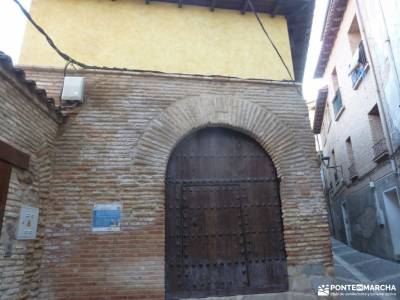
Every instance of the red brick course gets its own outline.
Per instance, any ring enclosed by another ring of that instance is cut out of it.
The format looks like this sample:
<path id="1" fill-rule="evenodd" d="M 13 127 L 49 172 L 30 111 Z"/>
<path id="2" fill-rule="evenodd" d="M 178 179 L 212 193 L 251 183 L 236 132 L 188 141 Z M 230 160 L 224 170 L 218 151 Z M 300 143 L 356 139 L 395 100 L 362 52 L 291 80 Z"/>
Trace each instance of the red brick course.
<path id="1" fill-rule="evenodd" d="M 47 99 L 42 94 L 38 95 L 33 83 L 27 84 L 21 76 L 21 71 L 16 72 L 11 63 L 4 54 L 0 53 L 0 140 L 31 156 L 28 170 L 23 170 L 13 166 L 0 239 L 0 299 L 27 299 L 36 298 L 39 292 L 39 267 L 41 262 L 43 230 L 44 226 L 44 210 L 48 197 L 48 182 L 51 175 L 51 153 L 58 130 L 58 126 L 62 121 L 59 115 L 48 106 Z M 16 240 L 16 234 L 20 207 L 24 204 L 40 208 L 40 212 L 37 239 L 24 241 Z"/>
<path id="2" fill-rule="evenodd" d="M 331 266 L 330 243 L 325 204 L 322 196 L 314 146 L 306 106 L 292 85 L 265 81 L 148 74 L 86 71 L 82 73 L 87 79 L 85 104 L 75 110 L 61 130 L 62 134 L 56 140 L 52 163 L 52 175 L 44 177 L 43 182 L 49 181 L 49 191 L 43 189 L 43 198 L 50 197 L 43 209 L 45 216 L 45 226 L 40 276 L 40 299 L 164 299 L 164 177 L 169 155 L 177 142 L 191 131 L 204 126 L 229 126 L 249 134 L 259 142 L 271 156 L 281 178 L 281 193 L 285 240 L 289 266 L 293 267 L 319 263 L 325 267 Z M 121 202 L 123 206 L 122 230 L 116 233 L 91 233 L 91 224 L 93 203 Z M 56 98 L 59 94 L 62 70 L 26 68 L 27 75 L 47 88 L 48 94 Z"/>

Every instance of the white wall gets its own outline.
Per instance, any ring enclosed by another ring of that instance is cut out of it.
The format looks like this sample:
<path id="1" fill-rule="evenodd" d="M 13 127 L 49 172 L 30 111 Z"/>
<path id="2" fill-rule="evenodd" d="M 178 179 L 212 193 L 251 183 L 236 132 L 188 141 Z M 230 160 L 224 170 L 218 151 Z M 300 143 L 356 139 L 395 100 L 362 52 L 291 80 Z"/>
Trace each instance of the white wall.
<path id="1" fill-rule="evenodd" d="M 384 201 L 386 212 L 387 219 L 392 239 L 394 254 L 400 257 L 400 204 L 396 189 L 392 189 L 383 193 Z"/>
<path id="2" fill-rule="evenodd" d="M 374 153 L 372 148 L 374 144 L 368 114 L 378 101 L 378 96 L 375 85 L 373 75 L 370 69 L 367 73 L 357 89 L 353 89 L 352 79 L 349 75 L 349 66 L 353 59 L 353 55 L 350 44 L 348 33 L 356 13 L 355 0 L 350 0 L 345 13 L 325 71 L 324 77 L 328 85 L 328 95 L 327 100 L 329 107 L 325 112 L 321 133 L 321 146 L 323 147 L 324 155 L 332 158 L 332 151 L 334 148 L 336 165 L 343 167 L 344 177 L 345 180 L 350 180 L 348 168 L 350 163 L 346 147 L 346 138 L 351 138 L 356 167 L 359 177 L 363 176 L 376 167 L 376 163 L 373 161 Z M 341 92 L 344 109 L 340 117 L 335 120 L 335 116 L 332 103 L 335 97 L 335 85 L 332 78 L 333 69 L 336 69 L 338 84 Z M 333 165 L 333 159 L 330 164 Z"/>
<path id="3" fill-rule="evenodd" d="M 400 146 L 400 84 L 399 80 L 400 64 L 400 1 L 396 0 L 358 0 L 361 11 L 374 65 L 381 85 L 384 97 L 386 113 L 395 149 Z"/>

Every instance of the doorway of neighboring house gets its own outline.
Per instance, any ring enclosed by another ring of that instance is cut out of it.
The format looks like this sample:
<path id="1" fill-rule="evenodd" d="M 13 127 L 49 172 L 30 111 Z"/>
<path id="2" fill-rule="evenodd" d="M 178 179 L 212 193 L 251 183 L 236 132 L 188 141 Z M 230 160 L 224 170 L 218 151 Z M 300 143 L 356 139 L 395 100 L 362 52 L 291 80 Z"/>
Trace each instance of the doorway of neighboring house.
<path id="1" fill-rule="evenodd" d="M 1 160 L 0 161 L 0 234 L 1 232 L 4 214 L 6 203 L 8 191 L 10 177 L 12 168 L 11 165 Z"/>
<path id="2" fill-rule="evenodd" d="M 351 246 L 351 242 L 352 242 L 351 238 L 350 221 L 349 219 L 345 201 L 343 201 L 341 206 L 342 208 L 342 214 L 345 231 L 346 236 L 347 244 Z"/>
<path id="3" fill-rule="evenodd" d="M 0 140 L 0 234 L 5 210 L 10 178 L 13 165 L 14 166 L 24 170 L 28 169 L 30 156 L 22 152 L 8 144 Z"/>
<path id="4" fill-rule="evenodd" d="M 207 128 L 194 132 L 179 143 L 172 153 L 167 169 L 166 188 L 166 299 L 197 298 L 213 296 L 225 296 L 288 291 L 288 285 L 285 248 L 284 244 L 278 179 L 272 160 L 258 143 L 240 132 L 223 128 Z"/>
<path id="5" fill-rule="evenodd" d="M 393 247 L 394 254 L 397 260 L 400 260 L 400 200 L 399 193 L 397 188 L 392 188 L 384 192 L 383 195 L 387 219 L 391 236 Z"/>

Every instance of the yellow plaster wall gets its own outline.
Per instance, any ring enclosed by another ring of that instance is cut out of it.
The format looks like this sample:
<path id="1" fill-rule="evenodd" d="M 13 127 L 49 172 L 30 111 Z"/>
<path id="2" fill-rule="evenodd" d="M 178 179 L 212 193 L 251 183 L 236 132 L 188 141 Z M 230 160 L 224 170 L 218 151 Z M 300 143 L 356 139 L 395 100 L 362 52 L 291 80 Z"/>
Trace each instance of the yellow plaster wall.
<path id="1" fill-rule="evenodd" d="M 253 15 L 249 13 L 242 15 L 237 11 L 216 9 L 213 13 L 207 7 L 184 6 L 180 8 L 173 4 L 151 2 L 148 6 L 141 0 L 32 0 L 31 13 L 35 19 L 53 38 L 58 46 L 73 57 L 88 64 L 123 67 L 177 73 L 232 76 L 247 78 L 258 78 L 278 80 L 290 78 L 266 38 Z M 25 35 L 19 64 L 61 67 L 65 64 L 48 45 L 43 38 L 29 23 Z M 286 18 L 279 16 L 272 18 L 262 13 L 262 19 L 270 34 L 288 65 L 292 68 L 292 64 Z"/>

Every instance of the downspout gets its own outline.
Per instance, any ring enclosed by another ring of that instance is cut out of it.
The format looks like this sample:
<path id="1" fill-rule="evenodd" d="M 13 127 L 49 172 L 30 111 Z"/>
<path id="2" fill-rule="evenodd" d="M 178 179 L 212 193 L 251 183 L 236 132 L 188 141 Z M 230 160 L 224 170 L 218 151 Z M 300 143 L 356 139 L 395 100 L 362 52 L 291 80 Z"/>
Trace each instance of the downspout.
<path id="1" fill-rule="evenodd" d="M 390 56 L 394 70 L 396 77 L 396 81 L 398 89 L 398 93 L 400 93 L 400 86 L 399 73 L 397 67 L 395 58 L 391 41 L 387 24 L 385 16 L 385 14 L 381 0 L 378 0 L 383 21 L 385 29 L 385 41 L 389 50 Z M 400 100 L 400 96 L 399 94 L 399 98 Z M 400 108 L 400 104 L 399 102 L 399 106 Z"/>
<path id="2" fill-rule="evenodd" d="M 320 159 L 322 170 L 323 181 L 325 189 L 323 191 L 324 197 L 326 201 L 328 213 L 328 222 L 330 226 L 329 227 L 331 236 L 335 237 L 335 229 L 333 219 L 333 214 L 331 206 L 331 194 L 329 188 L 328 189 L 327 175 L 325 171 L 327 167 L 322 159 Z M 319 153 L 323 152 L 321 149 L 319 139 L 319 134 L 315 134 L 315 136 L 317 143 L 318 147 L 318 151 Z"/>
<path id="3" fill-rule="evenodd" d="M 389 127 L 387 122 L 385 109 L 384 104 L 383 95 L 382 95 L 377 76 L 376 71 L 372 57 L 369 42 L 365 30 L 365 25 L 359 4 L 359 0 L 355 0 L 358 17 L 360 21 L 361 29 L 363 36 L 364 36 L 365 44 L 370 60 L 371 67 L 378 97 L 378 107 L 382 114 L 382 118 L 383 124 L 384 134 L 388 142 L 389 147 L 388 152 L 389 150 L 389 155 L 391 162 L 391 166 L 393 171 L 399 179 L 399 168 L 396 160 L 394 156 L 394 149 L 392 139 L 390 134 Z M 397 187 L 400 188 L 399 182 L 397 182 Z"/>

